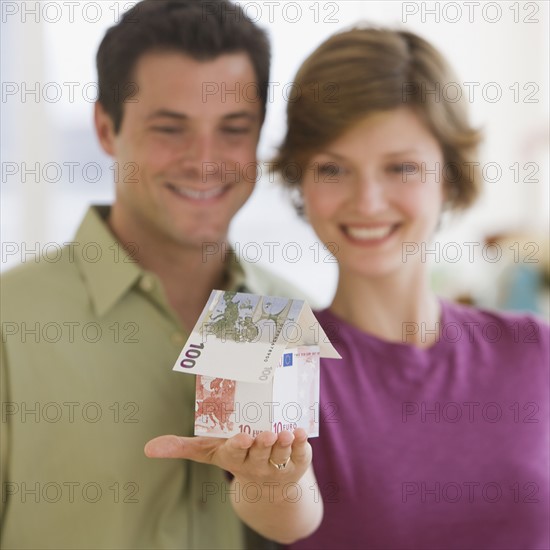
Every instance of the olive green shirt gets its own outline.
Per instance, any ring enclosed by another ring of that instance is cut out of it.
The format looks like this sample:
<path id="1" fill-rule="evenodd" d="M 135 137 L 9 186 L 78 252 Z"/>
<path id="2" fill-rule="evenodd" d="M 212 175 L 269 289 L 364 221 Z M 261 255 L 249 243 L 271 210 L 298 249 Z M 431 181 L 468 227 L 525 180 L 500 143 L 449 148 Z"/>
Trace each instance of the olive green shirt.
<path id="1" fill-rule="evenodd" d="M 104 222 L 109 207 L 92 207 L 87 213 L 73 241 L 60 252 L 55 250 L 39 261 L 19 266 L 2 277 L 2 300 L 1 459 L 2 487 L 1 548 L 84 548 L 88 549 L 173 548 L 243 548 L 242 526 L 233 511 L 228 497 L 229 481 L 220 469 L 190 461 L 147 459 L 142 451 L 147 440 L 165 434 L 193 435 L 195 378 L 171 370 L 187 337 L 156 276 L 142 269 L 116 240 Z M 244 289 L 244 274 L 236 261 L 229 264 L 227 289 Z M 296 291 L 273 279 L 259 292 L 288 295 Z"/>

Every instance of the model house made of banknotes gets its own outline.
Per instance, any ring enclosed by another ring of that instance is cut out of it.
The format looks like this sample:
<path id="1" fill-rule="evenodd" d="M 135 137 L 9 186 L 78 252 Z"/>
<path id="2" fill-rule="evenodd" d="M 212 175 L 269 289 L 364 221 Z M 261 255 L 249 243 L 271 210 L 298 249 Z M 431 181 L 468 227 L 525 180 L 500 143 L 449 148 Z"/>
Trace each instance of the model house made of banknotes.
<path id="1" fill-rule="evenodd" d="M 320 357 L 340 358 L 307 304 L 302 300 L 225 291 L 214 290 L 172 370 L 196 375 L 195 435 L 200 435 L 227 438 L 242 432 L 255 436 L 262 431 L 277 432 L 304 428 L 311 438 L 319 435 L 319 411 Z"/>

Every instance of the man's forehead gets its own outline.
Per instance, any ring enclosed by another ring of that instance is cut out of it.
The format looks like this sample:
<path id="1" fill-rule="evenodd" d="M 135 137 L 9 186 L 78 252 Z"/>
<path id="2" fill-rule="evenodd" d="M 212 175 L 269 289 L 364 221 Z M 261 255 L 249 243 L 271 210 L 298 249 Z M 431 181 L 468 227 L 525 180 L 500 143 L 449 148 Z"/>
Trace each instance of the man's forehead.
<path id="1" fill-rule="evenodd" d="M 236 80 L 245 79 L 254 83 L 257 81 L 250 57 L 244 52 L 226 53 L 211 59 L 198 60 L 181 52 L 169 51 L 167 52 L 150 52 L 142 56 L 136 64 L 135 75 L 138 80 L 144 79 L 143 84 L 154 84 L 156 80 L 151 80 L 147 77 L 153 74 L 158 78 L 164 78 L 173 80 L 200 81 L 206 77 L 213 81 L 223 82 L 231 79 Z"/>
<path id="2" fill-rule="evenodd" d="M 149 53 L 140 58 L 134 75 L 137 91 L 135 103 L 126 107 L 130 110 L 139 113 L 139 117 L 146 120 L 168 114 L 172 121 L 190 121 L 197 117 L 212 119 L 235 117 L 244 118 L 248 112 L 248 119 L 252 122 L 259 121 L 262 103 L 257 82 L 252 64 L 246 53 L 223 54 L 211 60 L 199 61 L 183 53 L 170 51 Z"/>

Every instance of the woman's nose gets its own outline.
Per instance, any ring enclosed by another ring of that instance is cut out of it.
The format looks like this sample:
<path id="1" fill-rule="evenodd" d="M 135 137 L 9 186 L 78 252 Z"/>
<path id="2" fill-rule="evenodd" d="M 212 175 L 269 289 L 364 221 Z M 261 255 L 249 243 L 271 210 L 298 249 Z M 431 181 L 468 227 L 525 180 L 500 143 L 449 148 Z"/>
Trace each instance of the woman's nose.
<path id="1" fill-rule="evenodd" d="M 365 214 L 371 215 L 383 210 L 387 207 L 386 191 L 383 182 L 379 181 L 375 176 L 361 175 L 355 185 L 353 197 L 357 210 Z"/>

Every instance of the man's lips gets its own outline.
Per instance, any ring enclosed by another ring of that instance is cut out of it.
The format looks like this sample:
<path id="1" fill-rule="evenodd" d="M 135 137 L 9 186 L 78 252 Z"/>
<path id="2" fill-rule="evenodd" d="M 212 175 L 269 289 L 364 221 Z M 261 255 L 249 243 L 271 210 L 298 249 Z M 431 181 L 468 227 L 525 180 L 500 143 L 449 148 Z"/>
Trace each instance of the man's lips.
<path id="1" fill-rule="evenodd" d="M 191 200 L 200 201 L 212 200 L 221 197 L 231 186 L 231 184 L 225 184 L 212 187 L 205 189 L 199 189 L 191 187 L 173 184 L 174 183 L 167 183 L 166 186 L 173 192 L 181 197 Z"/>

